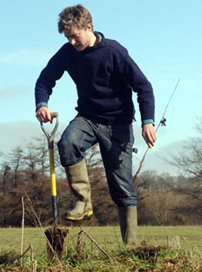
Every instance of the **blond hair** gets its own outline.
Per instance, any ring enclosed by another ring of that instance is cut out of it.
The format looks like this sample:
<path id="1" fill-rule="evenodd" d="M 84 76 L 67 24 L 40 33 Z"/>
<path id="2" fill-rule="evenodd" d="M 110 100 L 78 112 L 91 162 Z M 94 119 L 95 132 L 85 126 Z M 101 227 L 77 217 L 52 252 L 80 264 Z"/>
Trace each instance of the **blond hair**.
<path id="1" fill-rule="evenodd" d="M 58 29 L 59 33 L 61 33 L 66 29 L 68 29 L 73 25 L 80 29 L 84 28 L 84 30 L 87 26 L 87 24 L 91 24 L 92 26 L 92 17 L 90 13 L 86 8 L 81 5 L 75 5 L 77 6 L 68 7 L 63 10 L 59 15 Z"/>

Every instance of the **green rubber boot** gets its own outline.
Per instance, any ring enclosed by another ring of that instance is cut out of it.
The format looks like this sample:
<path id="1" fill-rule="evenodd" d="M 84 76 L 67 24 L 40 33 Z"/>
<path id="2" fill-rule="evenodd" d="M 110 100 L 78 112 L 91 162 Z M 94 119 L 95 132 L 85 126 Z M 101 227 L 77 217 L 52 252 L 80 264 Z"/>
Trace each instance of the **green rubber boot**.
<path id="1" fill-rule="evenodd" d="M 118 211 L 119 217 L 120 227 L 122 239 L 125 245 L 128 246 L 136 247 L 137 245 L 137 207 L 135 206 L 130 206 L 126 207 L 118 207 Z"/>
<path id="2" fill-rule="evenodd" d="M 67 220 L 76 221 L 77 221 L 90 218 L 93 214 L 93 210 L 91 202 L 91 194 L 90 181 L 89 181 L 85 159 L 82 160 L 82 161 L 74 165 L 66 167 L 65 168 L 66 173 L 69 184 L 72 191 L 76 199 L 75 201 L 74 208 L 70 210 L 63 214 L 63 219 Z"/>

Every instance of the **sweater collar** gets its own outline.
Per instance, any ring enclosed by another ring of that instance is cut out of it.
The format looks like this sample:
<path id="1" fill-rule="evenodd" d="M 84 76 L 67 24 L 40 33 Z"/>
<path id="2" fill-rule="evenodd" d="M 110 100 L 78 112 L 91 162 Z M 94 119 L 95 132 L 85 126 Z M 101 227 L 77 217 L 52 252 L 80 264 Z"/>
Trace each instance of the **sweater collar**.
<path id="1" fill-rule="evenodd" d="M 91 51 L 96 49 L 100 47 L 101 46 L 103 42 L 105 37 L 104 36 L 101 32 L 95 31 L 94 32 L 95 36 L 98 37 L 99 37 L 99 43 L 98 43 L 94 46 L 88 47 L 85 49 L 81 51 L 78 51 L 69 43 L 74 51 L 78 54 L 84 54 Z"/>
<path id="2" fill-rule="evenodd" d="M 104 36 L 103 34 L 97 31 L 96 32 L 95 30 L 94 35 L 99 38 L 99 44 L 101 42 Z"/>

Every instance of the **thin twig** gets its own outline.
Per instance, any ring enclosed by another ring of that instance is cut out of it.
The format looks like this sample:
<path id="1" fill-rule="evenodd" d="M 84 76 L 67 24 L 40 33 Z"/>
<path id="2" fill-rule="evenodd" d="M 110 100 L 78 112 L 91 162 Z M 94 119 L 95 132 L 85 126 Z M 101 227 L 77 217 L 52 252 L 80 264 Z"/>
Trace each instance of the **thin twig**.
<path id="1" fill-rule="evenodd" d="M 149 151 L 149 147 L 148 146 L 145 152 L 141 161 L 140 162 L 138 170 L 137 170 L 135 175 L 134 176 L 133 181 L 135 184 L 138 175 L 141 170 L 142 166 L 148 151 Z"/>
<path id="2" fill-rule="evenodd" d="M 32 272 L 36 272 L 36 268 L 37 264 L 36 260 L 34 260 L 34 253 L 32 245 L 31 246 L 31 256 L 32 268 Z"/>
<path id="3" fill-rule="evenodd" d="M 173 97 L 176 91 L 180 81 L 180 78 L 178 78 L 178 80 L 175 86 L 170 98 L 167 104 L 163 113 L 162 117 L 164 117 L 166 112 Z M 159 125 L 160 127 L 160 122 Z"/>
<path id="4" fill-rule="evenodd" d="M 180 80 L 180 78 L 179 78 L 170 97 L 170 98 L 165 108 L 161 119 L 156 129 L 156 133 L 157 133 L 159 128 L 163 121 L 164 122 L 165 120 L 165 114 L 167 110 L 174 95 L 179 84 Z M 141 170 L 141 169 L 143 165 L 143 163 L 148 152 L 150 148 L 148 146 L 145 152 L 141 161 L 140 162 L 138 170 L 137 170 L 135 175 L 134 176 L 133 181 L 135 184 L 138 175 Z"/>
<path id="5" fill-rule="evenodd" d="M 57 254 L 53 248 L 50 242 L 45 234 L 44 229 L 38 216 L 35 211 L 32 203 L 31 200 L 28 195 L 26 191 L 25 192 L 26 196 L 28 200 L 28 202 L 30 206 L 30 208 L 36 219 L 38 223 L 37 228 L 38 226 L 43 236 L 43 238 L 44 236 L 49 246 L 52 251 L 57 262 L 61 267 L 62 268 L 62 264 L 59 259 Z M 60 270 L 62 271 L 64 270 Z"/>
<path id="6" fill-rule="evenodd" d="M 5 264 L 12 263 L 17 260 L 18 260 L 24 256 L 29 250 L 31 248 L 31 244 L 25 251 L 24 253 L 23 253 L 19 256 L 6 261 L 6 262 L 3 263 Z"/>
<path id="7" fill-rule="evenodd" d="M 23 253 L 23 248 L 24 234 L 24 200 L 23 196 L 21 200 L 22 202 L 22 223 L 21 238 L 21 256 Z M 21 267 L 23 263 L 23 260 L 21 257 Z"/>
<path id="8" fill-rule="evenodd" d="M 80 257 L 82 255 L 83 247 L 82 240 L 81 236 L 82 232 L 81 230 L 78 234 L 77 245 L 77 252 Z"/>
<path id="9" fill-rule="evenodd" d="M 107 252 L 103 249 L 102 248 L 90 235 L 83 230 L 82 230 L 78 233 L 81 234 L 83 232 L 91 241 L 92 242 L 96 245 L 98 249 L 102 252 L 110 259 L 111 259 L 111 258 Z"/>

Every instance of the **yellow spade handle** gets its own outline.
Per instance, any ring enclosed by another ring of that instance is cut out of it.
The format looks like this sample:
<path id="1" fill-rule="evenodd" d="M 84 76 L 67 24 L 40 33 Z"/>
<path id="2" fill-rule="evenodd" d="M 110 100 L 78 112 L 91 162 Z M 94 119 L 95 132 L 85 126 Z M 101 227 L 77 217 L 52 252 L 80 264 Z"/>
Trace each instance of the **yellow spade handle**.
<path id="1" fill-rule="evenodd" d="M 51 188 L 52 196 L 56 196 L 57 195 L 56 184 L 55 168 L 54 163 L 54 152 L 52 148 L 50 150 L 49 148 L 49 153 L 50 169 L 51 184 Z"/>

